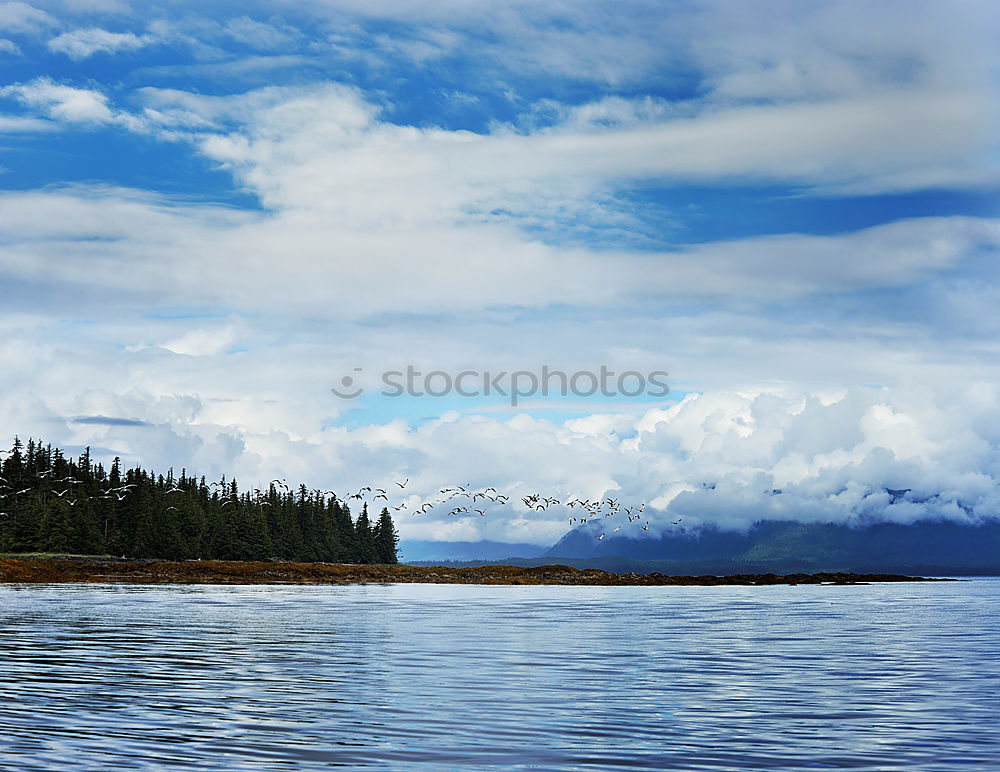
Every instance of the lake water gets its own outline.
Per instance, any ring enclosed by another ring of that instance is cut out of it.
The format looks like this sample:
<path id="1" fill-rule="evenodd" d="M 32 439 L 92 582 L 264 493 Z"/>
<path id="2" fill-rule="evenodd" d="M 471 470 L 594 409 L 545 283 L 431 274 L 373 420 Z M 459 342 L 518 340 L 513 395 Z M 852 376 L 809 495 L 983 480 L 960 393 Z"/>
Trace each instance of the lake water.
<path id="1" fill-rule="evenodd" d="M 357 768 L 413 770 L 526 769 L 785 769 L 962 770 L 1000 769 L 1000 580 L 979 579 L 959 584 L 900 584 L 864 586 L 603 588 L 406 585 L 264 587 L 178 586 L 0 586 L 0 766 L 16 770 L 163 768 L 238 770 Z"/>

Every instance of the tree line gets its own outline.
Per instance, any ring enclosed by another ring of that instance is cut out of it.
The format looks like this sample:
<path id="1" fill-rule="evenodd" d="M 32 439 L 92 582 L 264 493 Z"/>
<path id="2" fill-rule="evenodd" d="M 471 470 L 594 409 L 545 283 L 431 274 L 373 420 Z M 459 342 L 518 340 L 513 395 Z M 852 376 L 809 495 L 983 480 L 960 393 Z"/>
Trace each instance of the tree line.
<path id="1" fill-rule="evenodd" d="M 39 552 L 171 559 L 288 560 L 303 562 L 397 563 L 398 535 L 387 507 L 372 521 L 366 503 L 355 519 L 346 503 L 328 491 L 310 490 L 303 484 L 294 490 L 276 479 L 264 490 L 241 491 L 235 479 L 212 482 L 184 471 L 157 475 L 138 466 L 125 470 L 117 457 L 108 469 L 91 459 L 89 447 L 77 459 L 67 458 L 60 449 L 31 440 L 24 444 L 17 437 L 0 464 L 0 553 Z"/>

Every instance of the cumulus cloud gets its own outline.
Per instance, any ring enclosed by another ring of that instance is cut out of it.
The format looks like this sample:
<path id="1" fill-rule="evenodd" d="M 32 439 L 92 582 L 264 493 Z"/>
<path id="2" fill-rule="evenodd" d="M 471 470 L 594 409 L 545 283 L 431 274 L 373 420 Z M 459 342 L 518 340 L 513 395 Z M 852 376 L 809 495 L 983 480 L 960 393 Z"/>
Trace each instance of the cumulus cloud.
<path id="1" fill-rule="evenodd" d="M 195 329 L 179 337 L 163 343 L 162 347 L 174 353 L 192 356 L 207 356 L 220 353 L 230 346 L 235 341 L 235 331 L 231 325 L 221 328 Z"/>
<path id="2" fill-rule="evenodd" d="M 248 395 L 227 399 L 167 396 L 135 388 L 124 394 L 97 388 L 74 395 L 66 405 L 84 416 L 60 421 L 50 401 L 66 400 L 53 394 L 30 395 L 5 383 L 13 397 L 4 405 L 7 419 L 16 410 L 24 432 L 43 429 L 47 439 L 74 445 L 90 444 L 160 468 L 184 463 L 210 475 L 237 474 L 248 486 L 277 474 L 346 492 L 365 484 L 393 488 L 391 481 L 410 478 L 406 491 L 394 490 L 394 502 L 409 505 L 398 516 L 403 537 L 449 540 L 484 539 L 551 544 L 568 529 L 572 511 L 560 506 L 537 512 L 518 503 L 520 497 L 536 491 L 562 499 L 613 496 L 629 507 L 644 503 L 652 536 L 682 516 L 686 527 L 709 525 L 740 529 L 761 518 L 850 523 L 865 520 L 908 522 L 926 517 L 971 522 L 996 516 L 1000 505 L 1000 476 L 995 449 L 1000 441 L 999 392 L 994 385 L 970 384 L 955 392 L 921 387 L 843 389 L 840 393 L 718 392 L 687 396 L 683 401 L 639 413 L 608 414 L 556 422 L 521 415 L 507 418 L 447 413 L 418 425 L 399 420 L 351 429 L 298 422 L 305 432 L 288 431 L 302 405 L 276 404 Z M 511 506 L 487 505 L 487 515 L 448 515 L 452 505 L 439 505 L 425 515 L 409 515 L 425 501 L 438 501 L 441 486 L 469 483 L 510 493 Z"/>

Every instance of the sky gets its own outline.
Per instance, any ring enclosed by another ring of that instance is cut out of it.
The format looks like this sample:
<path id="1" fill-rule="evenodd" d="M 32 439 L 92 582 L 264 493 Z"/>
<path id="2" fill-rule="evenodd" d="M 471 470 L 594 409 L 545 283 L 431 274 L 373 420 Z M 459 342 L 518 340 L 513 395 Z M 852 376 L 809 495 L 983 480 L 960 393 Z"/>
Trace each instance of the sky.
<path id="1" fill-rule="evenodd" d="M 345 492 L 406 479 L 411 507 L 448 484 L 494 486 L 513 495 L 611 497 L 646 506 L 653 536 L 681 514 L 691 523 L 739 527 L 768 516 L 822 520 L 992 517 L 1000 511 L 1000 388 L 998 382 L 1000 199 L 1000 9 L 990 1 L 754 2 L 335 0 L 133 3 L 116 0 L 0 2 L 0 422 L 8 441 L 18 435 L 147 466 L 231 475 L 250 486 L 278 477 Z M 598 372 L 669 373 L 670 394 L 547 396 L 384 396 L 380 374 L 409 366 L 425 373 Z M 568 529 L 566 513 L 513 506 L 472 518 L 437 513 L 396 518 L 403 538 L 552 544 Z M 360 397 L 338 398 L 345 377 Z"/>

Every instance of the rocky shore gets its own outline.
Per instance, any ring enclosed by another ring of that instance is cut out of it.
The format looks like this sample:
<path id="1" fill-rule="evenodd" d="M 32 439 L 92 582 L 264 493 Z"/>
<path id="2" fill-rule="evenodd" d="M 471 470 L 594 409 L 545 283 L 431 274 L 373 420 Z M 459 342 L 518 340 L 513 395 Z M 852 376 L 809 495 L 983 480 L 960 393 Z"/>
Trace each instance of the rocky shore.
<path id="1" fill-rule="evenodd" d="M 594 569 L 581 570 L 561 564 L 536 567 L 492 566 L 457 568 L 399 565 L 363 565 L 319 563 L 216 561 L 168 561 L 144 559 L 65 558 L 0 558 L 0 583 L 250 584 L 318 584 L 409 583 L 523 585 L 662 586 L 694 585 L 699 586 L 742 585 L 859 584 L 881 582 L 948 581 L 891 574 L 821 573 L 809 574 L 741 574 L 729 576 L 670 576 L 662 574 L 616 574 Z"/>

